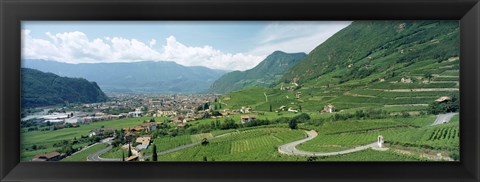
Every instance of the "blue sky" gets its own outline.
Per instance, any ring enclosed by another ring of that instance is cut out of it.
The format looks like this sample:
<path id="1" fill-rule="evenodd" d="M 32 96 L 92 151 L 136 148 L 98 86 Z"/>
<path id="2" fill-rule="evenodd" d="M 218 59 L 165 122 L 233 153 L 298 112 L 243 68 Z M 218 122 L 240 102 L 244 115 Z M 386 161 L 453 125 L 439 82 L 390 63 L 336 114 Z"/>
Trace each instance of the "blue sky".
<path id="1" fill-rule="evenodd" d="M 133 22 L 117 21 L 67 21 L 23 21 L 22 26 L 22 59 L 43 59 L 71 63 L 124 62 L 150 60 L 155 61 L 174 61 L 185 66 L 204 66 L 216 69 L 233 70 L 244 70 L 252 68 L 269 54 L 276 50 L 288 52 L 309 52 L 333 34 L 350 24 L 350 22 L 301 22 L 283 21 L 279 22 L 263 21 L 137 21 Z"/>

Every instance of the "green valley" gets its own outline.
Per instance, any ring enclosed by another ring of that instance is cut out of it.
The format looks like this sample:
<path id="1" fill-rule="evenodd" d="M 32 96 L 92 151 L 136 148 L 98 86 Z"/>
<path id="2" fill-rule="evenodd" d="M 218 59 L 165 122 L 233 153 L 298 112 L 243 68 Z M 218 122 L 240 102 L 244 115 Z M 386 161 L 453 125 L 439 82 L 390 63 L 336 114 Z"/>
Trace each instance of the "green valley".
<path id="1" fill-rule="evenodd" d="M 212 84 L 209 91 L 192 94 L 172 93 L 126 95 L 116 95 L 107 102 L 89 105 L 77 105 L 55 109 L 63 112 L 77 109 L 78 124 L 72 125 L 29 121 L 22 124 L 22 160 L 30 160 L 48 152 L 62 153 L 63 161 L 86 160 L 99 161 L 311 161 L 460 161 L 460 92 L 459 21 L 355 21 L 334 34 L 307 54 L 275 51 L 254 67 L 245 71 L 234 71 L 223 75 Z M 186 86 L 178 89 L 190 89 Z"/>

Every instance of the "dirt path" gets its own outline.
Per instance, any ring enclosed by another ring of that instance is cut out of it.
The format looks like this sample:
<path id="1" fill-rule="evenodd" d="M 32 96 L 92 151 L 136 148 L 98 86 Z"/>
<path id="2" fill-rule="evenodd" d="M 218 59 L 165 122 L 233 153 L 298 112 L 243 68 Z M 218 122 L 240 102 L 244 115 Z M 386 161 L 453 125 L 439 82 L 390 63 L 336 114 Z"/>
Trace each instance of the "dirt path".
<path id="1" fill-rule="evenodd" d="M 400 104 L 398 105 L 384 105 L 384 107 L 394 107 L 409 106 L 428 106 L 428 104 Z"/>

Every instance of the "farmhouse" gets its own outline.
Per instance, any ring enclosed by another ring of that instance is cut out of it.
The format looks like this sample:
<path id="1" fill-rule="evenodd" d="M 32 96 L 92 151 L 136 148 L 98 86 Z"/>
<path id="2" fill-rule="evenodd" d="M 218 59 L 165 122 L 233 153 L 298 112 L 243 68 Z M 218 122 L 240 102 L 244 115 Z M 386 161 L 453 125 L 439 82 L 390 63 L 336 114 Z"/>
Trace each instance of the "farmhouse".
<path id="1" fill-rule="evenodd" d="M 128 117 L 139 117 L 143 116 L 143 112 L 139 111 L 133 111 L 135 112 L 130 112 L 128 113 Z"/>
<path id="2" fill-rule="evenodd" d="M 158 112 L 157 110 L 157 115 L 155 116 L 160 117 L 168 117 L 177 116 L 177 111 L 163 111 L 159 110 Z"/>
<path id="3" fill-rule="evenodd" d="M 177 128 L 185 127 L 187 125 L 184 123 L 179 123 L 178 125 L 177 123 Z"/>
<path id="4" fill-rule="evenodd" d="M 256 116 L 254 115 L 242 115 L 240 119 L 241 119 L 241 122 L 242 124 L 248 122 L 256 120 Z"/>
<path id="5" fill-rule="evenodd" d="M 144 137 L 139 137 L 136 139 L 136 143 L 144 144 L 146 145 L 150 144 L 151 138 L 152 137 L 146 136 Z"/>
<path id="6" fill-rule="evenodd" d="M 298 110 L 296 110 L 291 107 L 289 107 L 288 110 L 290 112 L 298 113 Z"/>
<path id="7" fill-rule="evenodd" d="M 329 104 L 325 106 L 324 107 L 322 111 L 323 112 L 331 113 L 335 112 L 335 106 L 330 104 Z"/>
<path id="8" fill-rule="evenodd" d="M 143 137 L 140 137 L 136 139 L 136 143 L 140 143 L 140 145 L 136 146 L 136 149 L 139 151 L 147 149 L 150 143 L 151 139 L 151 137 L 147 136 Z"/>
<path id="9" fill-rule="evenodd" d="M 153 131 L 157 129 L 157 124 L 152 122 L 147 122 L 149 123 L 145 123 L 140 126 L 142 127 L 146 130 L 149 131 Z"/>
<path id="10" fill-rule="evenodd" d="M 412 83 L 412 82 L 411 78 L 408 78 L 402 77 L 400 81 L 403 83 Z"/>
<path id="11" fill-rule="evenodd" d="M 51 152 L 49 153 L 36 155 L 32 160 L 33 161 L 57 161 L 61 159 L 60 153 L 56 152 Z"/>
<path id="12" fill-rule="evenodd" d="M 250 113 L 251 108 L 250 107 L 246 107 L 242 106 L 242 108 L 240 110 L 241 113 Z"/>
<path id="13" fill-rule="evenodd" d="M 296 99 L 300 99 L 302 95 L 302 93 L 301 92 L 297 92 L 296 95 Z"/>
<path id="14" fill-rule="evenodd" d="M 90 137 L 98 135 L 105 133 L 111 133 L 115 132 L 116 129 L 112 128 L 102 128 L 98 129 L 95 129 L 91 131 L 90 130 L 89 137 Z"/>
<path id="15" fill-rule="evenodd" d="M 436 102 L 440 103 L 445 102 L 451 100 L 451 98 L 447 96 L 443 96 L 435 100 Z"/>

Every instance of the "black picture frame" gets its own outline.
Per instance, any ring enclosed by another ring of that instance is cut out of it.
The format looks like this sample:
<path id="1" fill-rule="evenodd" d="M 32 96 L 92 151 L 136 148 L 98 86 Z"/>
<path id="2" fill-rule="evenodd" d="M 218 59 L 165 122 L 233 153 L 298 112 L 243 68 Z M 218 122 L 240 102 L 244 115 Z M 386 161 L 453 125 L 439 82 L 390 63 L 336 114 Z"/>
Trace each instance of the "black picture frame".
<path id="1" fill-rule="evenodd" d="M 0 38 L 1 42 L 0 57 L 0 181 L 7 181 L 387 181 L 455 181 L 472 182 L 480 180 L 479 104 L 480 106 L 480 4 L 478 0 L 296 0 L 117 0 L 0 0 Z M 161 162 L 157 163 L 145 162 L 120 163 L 116 162 L 20 162 L 20 54 L 20 25 L 22 20 L 397 20 L 438 19 L 459 20 L 461 25 L 461 56 L 460 79 L 461 111 L 460 116 L 461 162 L 297 162 L 216 162 L 212 163 L 184 162 Z"/>

